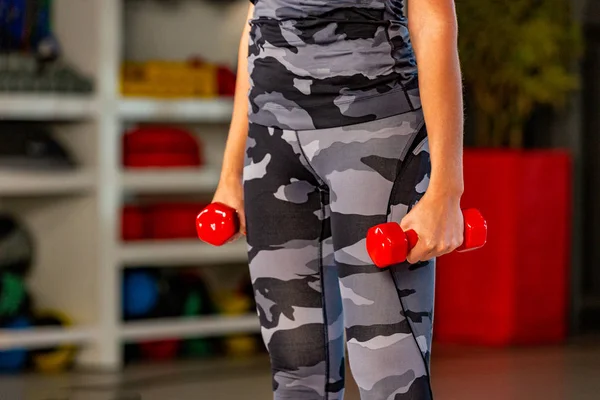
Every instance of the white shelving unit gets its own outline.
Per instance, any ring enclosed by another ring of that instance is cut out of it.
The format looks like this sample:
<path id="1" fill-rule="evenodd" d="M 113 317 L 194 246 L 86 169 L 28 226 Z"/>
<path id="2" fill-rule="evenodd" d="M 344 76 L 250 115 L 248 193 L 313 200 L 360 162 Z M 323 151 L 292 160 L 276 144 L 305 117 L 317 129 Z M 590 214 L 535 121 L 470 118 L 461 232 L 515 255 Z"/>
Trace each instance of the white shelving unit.
<path id="1" fill-rule="evenodd" d="M 211 100 L 168 100 L 162 101 L 158 100 L 138 99 L 122 99 L 119 103 L 118 109 L 119 115 L 123 120 L 132 121 L 138 121 L 142 120 L 146 121 L 173 122 L 199 122 L 197 121 L 223 123 L 230 119 L 232 111 L 232 101 L 223 99 Z"/>
<path id="2" fill-rule="evenodd" d="M 252 315 L 225 317 L 217 316 L 200 317 L 193 319 L 166 319 L 155 321 L 131 322 L 123 326 L 120 331 L 121 338 L 125 340 L 146 340 L 157 339 L 174 336 L 184 338 L 197 337 L 226 334 L 231 333 L 238 333 L 259 332 L 259 324 L 256 315 Z"/>
<path id="3" fill-rule="evenodd" d="M 169 266 L 174 264 L 178 266 L 193 265 L 197 265 L 202 263 L 221 264 L 240 262 L 244 262 L 247 260 L 245 243 L 241 241 L 235 242 L 225 246 L 219 247 L 213 247 L 209 245 L 200 243 L 196 240 L 185 240 L 181 241 L 160 241 L 134 242 L 120 245 L 118 257 L 122 265 L 135 267 L 136 265 L 151 266 Z"/>
<path id="4" fill-rule="evenodd" d="M 170 169 L 158 170 L 154 169 L 148 170 L 129 171 L 121 173 L 121 183 L 124 190 L 139 193 L 158 193 L 168 191 L 173 193 L 178 192 L 188 193 L 197 192 L 203 193 L 212 191 L 218 183 L 219 177 L 219 171 L 215 168 L 206 167 L 199 169 Z"/>
<path id="5" fill-rule="evenodd" d="M 118 368 L 122 365 L 122 343 L 127 341 L 176 337 L 194 337 L 258 331 L 258 319 L 254 314 L 231 317 L 213 316 L 188 319 L 164 319 L 123 323 L 120 319 L 121 276 L 124 268 L 141 266 L 151 267 L 192 266 L 243 263 L 247 260 L 245 242 L 238 242 L 219 248 L 205 245 L 196 240 L 152 241 L 123 243 L 120 238 L 121 210 L 125 197 L 133 195 L 199 195 L 210 196 L 218 183 L 220 159 L 232 110 L 231 99 L 179 100 L 168 101 L 122 98 L 118 91 L 120 63 L 125 59 L 182 58 L 190 55 L 190 49 L 211 57 L 211 61 L 233 64 L 236 57 L 239 33 L 231 29 L 237 22 L 241 33 L 247 3 L 220 7 L 197 1 L 186 1 L 171 10 L 154 1 L 104 0 L 54 0 L 54 27 L 66 59 L 81 71 L 94 78 L 95 90 L 92 96 L 0 94 L 0 121 L 13 120 L 47 121 L 56 135 L 74 154 L 81 167 L 71 172 L 0 171 L 0 209 L 16 213 L 33 233 L 36 243 L 36 256 L 28 284 L 38 303 L 67 312 L 75 323 L 72 327 L 35 329 L 24 331 L 0 331 L 0 350 L 21 347 L 39 347 L 68 343 L 82 345 L 78 363 L 89 367 Z M 132 123 L 182 123 L 198 130 L 205 148 L 206 164 L 200 169 L 182 169 L 124 170 L 121 165 L 121 135 Z M 169 34 L 178 36 L 177 45 L 167 43 Z"/>
<path id="6" fill-rule="evenodd" d="M 0 348 L 16 348 L 20 347 L 33 348 L 41 348 L 63 344 L 69 344 L 84 345 L 95 340 L 94 330 L 89 328 L 39 328 L 34 330 L 16 331 L 18 332 L 3 334 L 0 338 Z"/>
<path id="7" fill-rule="evenodd" d="M 57 195 L 73 193 L 79 193 L 91 190 L 95 188 L 95 177 L 92 171 L 78 171 L 60 172 L 42 171 L 38 172 L 16 171 L 9 172 L 0 170 L 0 194 L 3 196 L 28 196 Z"/>
<path id="8" fill-rule="evenodd" d="M 98 106 L 95 99 L 83 96 L 63 95 L 39 95 L 15 94 L 8 95 L 0 93 L 0 119 L 6 118 L 30 120 L 63 120 L 84 119 L 93 117 L 98 110 Z"/>

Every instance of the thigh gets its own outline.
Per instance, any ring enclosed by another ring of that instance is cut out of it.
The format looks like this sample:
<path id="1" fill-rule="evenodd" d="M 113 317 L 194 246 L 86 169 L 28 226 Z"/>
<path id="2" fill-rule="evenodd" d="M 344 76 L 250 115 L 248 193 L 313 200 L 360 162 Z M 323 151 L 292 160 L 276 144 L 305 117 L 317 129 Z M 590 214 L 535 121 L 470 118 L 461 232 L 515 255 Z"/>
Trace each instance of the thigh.
<path id="1" fill-rule="evenodd" d="M 259 315 L 267 347 L 271 346 L 274 334 L 279 330 L 278 335 L 302 335 L 309 332 L 308 322 L 322 323 L 320 284 L 320 242 L 322 221 L 320 198 L 314 177 L 304 169 L 293 149 L 282 137 L 284 131 L 251 124 L 247 145 L 244 172 L 244 192 L 250 272 L 253 282 Z"/>
<path id="2" fill-rule="evenodd" d="M 421 399 L 429 398 L 428 367 L 423 350 L 429 347 L 428 339 L 415 329 L 416 322 L 424 327 L 432 319 L 433 276 L 420 274 L 424 269 L 404 264 L 381 270 L 374 266 L 366 251 L 365 238 L 369 227 L 393 219 L 398 222 L 425 191 L 428 180 L 428 157 L 423 158 L 426 141 L 422 113 L 415 112 L 364 124 L 330 130 L 329 134 L 321 132 L 322 139 L 311 132 L 301 136 L 302 144 L 313 167 L 328 184 L 331 194 L 331 220 L 335 259 L 339 267 L 340 283 L 351 368 L 365 399 L 386 398 L 394 393 L 401 393 Z M 424 168 L 415 168 L 422 160 Z"/>
<path id="3" fill-rule="evenodd" d="M 343 325 L 337 275 L 334 268 L 328 209 L 317 179 L 301 160 L 294 142 L 285 137 L 292 132 L 252 125 L 249 132 L 244 171 L 244 190 L 250 270 L 264 342 L 271 356 L 275 391 L 281 398 L 315 398 L 327 391 L 331 399 L 341 398 L 343 391 Z M 307 397 L 307 392 L 317 392 Z"/>

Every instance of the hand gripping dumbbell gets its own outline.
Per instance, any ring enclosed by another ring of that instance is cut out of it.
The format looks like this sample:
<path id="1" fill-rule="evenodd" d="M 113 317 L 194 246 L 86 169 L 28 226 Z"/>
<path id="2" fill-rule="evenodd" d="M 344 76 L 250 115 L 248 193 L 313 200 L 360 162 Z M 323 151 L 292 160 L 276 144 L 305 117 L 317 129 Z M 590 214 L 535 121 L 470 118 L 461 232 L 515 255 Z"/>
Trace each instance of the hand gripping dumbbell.
<path id="1" fill-rule="evenodd" d="M 210 204 L 199 213 L 196 219 L 196 228 L 199 239 L 214 246 L 220 246 L 228 242 L 238 234 L 240 227 L 239 219 L 236 210 L 222 203 L 215 202 Z"/>
<path id="2" fill-rule="evenodd" d="M 384 268 L 405 261 L 408 253 L 418 243 L 418 234 L 413 230 L 404 231 L 396 221 L 377 225 L 369 229 L 366 240 L 366 245 L 368 253 L 375 265 L 380 268 Z M 487 238 L 487 223 L 480 212 L 476 209 L 463 209 L 464 227 L 464 239 L 463 244 L 455 251 L 464 252 L 476 249 L 485 245 Z"/>

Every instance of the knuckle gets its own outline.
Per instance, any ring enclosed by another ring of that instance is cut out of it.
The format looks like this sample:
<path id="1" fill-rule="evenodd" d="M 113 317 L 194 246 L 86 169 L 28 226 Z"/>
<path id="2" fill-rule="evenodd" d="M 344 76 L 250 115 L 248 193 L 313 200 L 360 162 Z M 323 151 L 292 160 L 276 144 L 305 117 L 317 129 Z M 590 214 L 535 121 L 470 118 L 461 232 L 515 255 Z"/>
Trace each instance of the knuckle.
<path id="1" fill-rule="evenodd" d="M 418 263 L 424 254 L 421 252 L 413 252 L 407 259 L 408 262 L 412 264 Z"/>

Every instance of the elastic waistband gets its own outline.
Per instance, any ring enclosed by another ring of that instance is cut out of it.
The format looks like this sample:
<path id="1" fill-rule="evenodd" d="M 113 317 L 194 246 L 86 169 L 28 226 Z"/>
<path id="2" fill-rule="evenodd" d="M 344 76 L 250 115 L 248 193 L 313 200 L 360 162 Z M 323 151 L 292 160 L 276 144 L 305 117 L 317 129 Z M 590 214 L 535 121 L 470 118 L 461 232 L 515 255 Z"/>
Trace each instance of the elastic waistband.
<path id="1" fill-rule="evenodd" d="M 255 98 L 249 107 L 249 123 L 265 126 L 298 131 L 305 130 L 324 129 L 351 125 L 389 117 L 420 109 L 421 105 L 418 87 L 410 89 L 399 89 L 373 95 L 336 102 L 329 102 L 318 107 L 304 108 L 293 106 L 287 106 L 271 102 L 268 96 L 263 103 L 260 98 Z"/>

